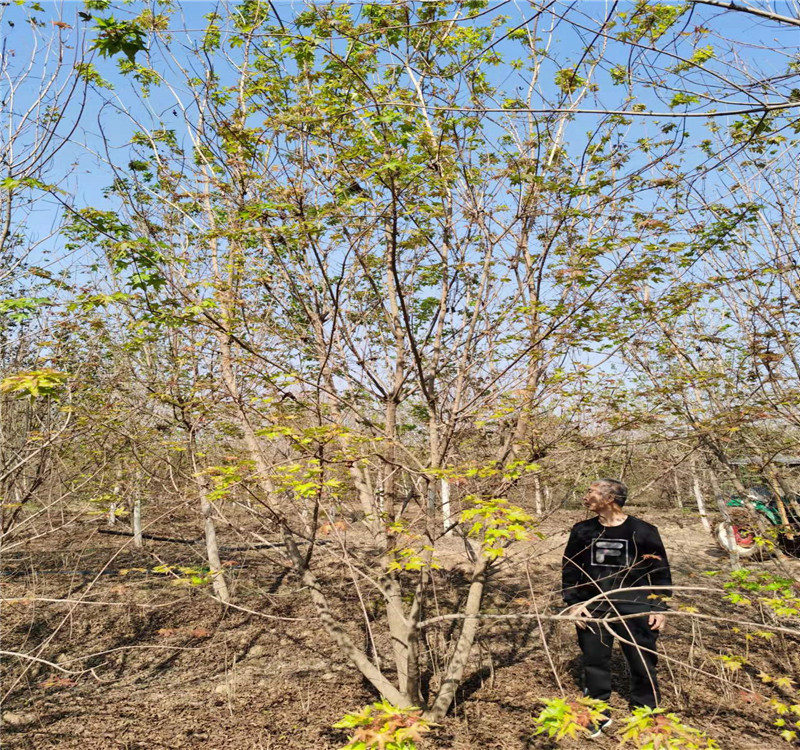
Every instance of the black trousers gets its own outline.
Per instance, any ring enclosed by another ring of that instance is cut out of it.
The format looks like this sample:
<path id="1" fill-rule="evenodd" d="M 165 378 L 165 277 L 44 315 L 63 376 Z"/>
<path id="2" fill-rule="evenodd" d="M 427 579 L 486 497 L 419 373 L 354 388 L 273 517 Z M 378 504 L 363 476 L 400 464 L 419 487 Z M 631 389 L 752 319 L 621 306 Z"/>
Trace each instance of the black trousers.
<path id="1" fill-rule="evenodd" d="M 579 644 L 583 654 L 585 692 L 590 697 L 607 701 L 611 694 L 611 657 L 615 635 L 620 638 L 620 645 L 628 665 L 631 679 L 630 702 L 632 708 L 643 706 L 656 707 L 659 699 L 656 669 L 658 659 L 655 650 L 658 633 L 648 626 L 648 615 L 613 622 L 594 620 L 587 621 L 586 629 L 577 629 Z"/>

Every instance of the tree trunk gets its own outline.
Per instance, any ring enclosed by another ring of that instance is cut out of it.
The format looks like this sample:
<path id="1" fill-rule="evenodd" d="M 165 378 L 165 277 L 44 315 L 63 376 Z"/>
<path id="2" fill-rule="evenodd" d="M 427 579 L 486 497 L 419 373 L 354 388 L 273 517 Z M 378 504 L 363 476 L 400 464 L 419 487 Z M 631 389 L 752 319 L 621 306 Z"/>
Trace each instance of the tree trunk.
<path id="1" fill-rule="evenodd" d="M 785 503 L 783 497 L 784 496 L 783 487 L 778 480 L 777 473 L 772 466 L 768 465 L 764 467 L 764 471 L 776 502 L 782 524 L 785 530 L 784 533 L 789 539 L 793 539 L 794 535 L 791 531 Z M 786 496 L 787 502 L 791 496 Z"/>
<path id="2" fill-rule="evenodd" d="M 420 702 L 418 675 L 418 654 L 416 633 L 413 638 L 410 630 L 412 626 L 404 611 L 400 584 L 392 574 L 384 578 L 384 586 L 387 609 L 387 619 L 391 638 L 397 677 L 397 684 L 400 692 L 406 699 L 409 705 L 414 705 Z"/>
<path id="3" fill-rule="evenodd" d="M 535 513 L 540 516 L 543 512 L 543 502 L 541 484 L 538 474 L 533 474 L 534 495 Z"/>
<path id="4" fill-rule="evenodd" d="M 408 681 L 408 660 L 412 655 L 409 647 L 408 626 L 403 613 L 403 607 L 399 584 L 388 575 L 384 587 L 387 603 L 387 616 L 392 636 L 400 690 L 392 684 L 370 660 L 366 653 L 357 647 L 333 615 L 321 587 L 308 565 L 308 557 L 301 554 L 288 527 L 284 523 L 283 530 L 284 541 L 295 569 L 310 594 L 323 626 L 341 650 L 381 695 L 396 705 L 403 707 L 413 706 L 415 701 L 409 699 L 405 691 Z M 224 383 L 236 407 L 239 425 L 242 429 L 245 443 L 258 471 L 257 480 L 268 498 L 276 494 L 270 478 L 270 472 L 254 429 L 244 409 L 233 367 L 233 360 L 229 337 L 223 332 L 218 332 L 217 337 L 221 355 L 221 370 Z M 386 498 L 387 512 L 393 513 L 391 498 Z"/>
<path id="5" fill-rule="evenodd" d="M 675 504 L 678 509 L 683 509 L 683 505 L 681 497 L 681 489 L 680 482 L 677 470 L 673 470 L 673 479 L 675 490 Z"/>
<path id="6" fill-rule="evenodd" d="M 431 517 L 435 514 L 437 506 L 437 501 L 435 485 L 429 478 L 426 482 L 426 499 L 427 507 L 426 505 L 427 512 Z"/>
<path id="7" fill-rule="evenodd" d="M 115 475 L 115 483 L 112 490 L 113 498 L 109 507 L 108 526 L 114 526 L 116 523 L 116 518 L 117 510 L 120 505 L 119 500 L 123 491 L 123 473 L 121 468 L 116 470 Z"/>
<path id="8" fill-rule="evenodd" d="M 376 540 L 381 536 L 382 524 L 375 492 L 367 468 L 361 465 L 355 460 L 349 463 L 348 472 L 353 482 L 364 517 L 364 523 Z M 327 405 L 335 422 L 341 424 L 346 423 L 335 398 L 328 398 Z M 329 369 L 326 367 L 324 374 L 326 387 L 329 394 L 336 394 L 336 386 Z M 346 432 L 339 437 L 339 441 L 344 453 L 347 454 L 351 447 L 349 437 Z M 325 355 L 324 343 L 320 340 L 323 362 Z"/>
<path id="9" fill-rule="evenodd" d="M 795 491 L 780 472 L 772 466 L 770 470 L 783 495 L 785 500 L 793 512 L 794 516 L 798 519 L 800 519 L 800 504 L 798 504 Z"/>
<path id="10" fill-rule="evenodd" d="M 720 487 L 718 479 L 714 471 L 709 467 L 709 475 L 717 506 L 724 520 L 727 534 L 727 539 L 729 546 L 729 558 L 732 569 L 736 570 L 741 567 L 733 530 L 732 520 Z"/>
<path id="11" fill-rule="evenodd" d="M 349 467 L 348 471 L 353 481 L 364 516 L 364 523 L 376 539 L 380 535 L 381 527 L 381 520 L 377 509 L 377 505 L 375 497 L 367 470 L 353 462 Z M 346 438 L 340 438 L 345 450 L 347 450 L 348 442 Z"/>
<path id="12" fill-rule="evenodd" d="M 699 473 L 697 465 L 696 459 L 692 460 L 692 474 L 693 490 L 701 522 L 705 530 L 710 534 L 712 530 L 707 514 L 705 500 L 702 493 Z"/>
<path id="13" fill-rule="evenodd" d="M 488 560 L 482 552 L 476 561 L 464 611 L 465 617 L 459 638 L 444 675 L 440 689 L 432 706 L 425 714 L 426 718 L 435 722 L 440 721 L 446 714 L 454 698 L 470 656 L 479 625 L 479 614 L 486 582 Z"/>
<path id="14" fill-rule="evenodd" d="M 201 477 L 200 485 L 200 500 L 201 510 L 204 520 L 204 528 L 207 558 L 212 578 L 213 589 L 217 598 L 226 603 L 230 600 L 228 588 L 224 576 L 220 558 L 213 515 L 213 504 L 208 499 L 208 477 Z"/>
<path id="15" fill-rule="evenodd" d="M 323 626 L 336 643 L 342 652 L 383 697 L 399 707 L 409 707 L 413 705 L 369 659 L 365 652 L 358 648 L 333 615 L 323 592 L 316 578 L 306 564 L 290 532 L 284 526 L 284 540 L 288 553 L 301 577 L 301 581 L 309 592 Z"/>
<path id="16" fill-rule="evenodd" d="M 443 528 L 446 536 L 452 536 L 451 521 L 450 492 L 450 483 L 448 479 L 443 477 L 441 480 L 440 490 L 441 494 L 441 503 L 443 518 Z"/>
<path id="17" fill-rule="evenodd" d="M 132 521 L 133 541 L 135 548 L 142 548 L 143 546 L 142 528 L 141 517 L 141 499 L 137 492 L 133 502 L 132 515 Z"/>
<path id="18" fill-rule="evenodd" d="M 187 440 L 189 462 L 197 479 L 197 486 L 199 494 L 201 514 L 204 522 L 204 534 L 206 546 L 206 556 L 210 571 L 214 593 L 221 601 L 226 603 L 230 600 L 229 593 L 224 576 L 220 558 L 213 515 L 214 508 L 212 503 L 208 498 L 211 481 L 208 476 L 201 473 L 197 461 L 196 437 L 194 432 L 190 427 Z"/>

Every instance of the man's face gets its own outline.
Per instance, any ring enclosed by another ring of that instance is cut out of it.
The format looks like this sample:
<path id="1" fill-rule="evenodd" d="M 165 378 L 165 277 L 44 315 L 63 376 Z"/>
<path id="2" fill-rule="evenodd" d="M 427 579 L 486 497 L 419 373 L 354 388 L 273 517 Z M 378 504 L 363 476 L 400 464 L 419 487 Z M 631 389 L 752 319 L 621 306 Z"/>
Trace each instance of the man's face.
<path id="1" fill-rule="evenodd" d="M 583 500 L 584 506 L 589 510 L 595 513 L 602 511 L 614 504 L 614 499 L 603 489 L 602 485 L 592 484 L 585 493 Z"/>

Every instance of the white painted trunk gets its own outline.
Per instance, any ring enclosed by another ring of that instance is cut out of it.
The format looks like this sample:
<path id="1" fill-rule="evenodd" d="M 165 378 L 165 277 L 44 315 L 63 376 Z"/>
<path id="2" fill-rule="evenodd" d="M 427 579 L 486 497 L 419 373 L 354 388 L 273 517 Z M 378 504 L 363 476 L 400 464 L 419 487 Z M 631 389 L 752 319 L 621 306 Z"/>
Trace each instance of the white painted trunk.
<path id="1" fill-rule="evenodd" d="M 116 514 L 118 505 L 117 501 L 120 497 L 122 488 L 122 470 L 118 468 L 115 475 L 116 479 L 112 492 L 114 499 L 110 504 L 109 509 L 108 526 L 114 526 L 116 522 Z"/>
<path id="2" fill-rule="evenodd" d="M 535 513 L 538 515 L 542 515 L 543 511 L 543 500 L 540 480 L 538 474 L 533 474 L 534 497 Z"/>
<path id="3" fill-rule="evenodd" d="M 133 504 L 132 515 L 133 539 L 134 547 L 142 549 L 143 545 L 141 514 L 141 499 L 137 496 L 134 500 Z"/>
<path id="4" fill-rule="evenodd" d="M 707 515 L 705 500 L 702 493 L 699 474 L 694 466 L 693 468 L 692 474 L 693 486 L 693 490 L 701 522 L 704 528 L 707 532 L 711 533 L 711 525 Z"/>
<path id="5" fill-rule="evenodd" d="M 443 524 L 445 535 L 449 536 L 452 535 L 451 522 L 450 491 L 450 483 L 448 479 L 442 477 L 440 486 L 441 498 L 441 503 L 443 518 Z"/>

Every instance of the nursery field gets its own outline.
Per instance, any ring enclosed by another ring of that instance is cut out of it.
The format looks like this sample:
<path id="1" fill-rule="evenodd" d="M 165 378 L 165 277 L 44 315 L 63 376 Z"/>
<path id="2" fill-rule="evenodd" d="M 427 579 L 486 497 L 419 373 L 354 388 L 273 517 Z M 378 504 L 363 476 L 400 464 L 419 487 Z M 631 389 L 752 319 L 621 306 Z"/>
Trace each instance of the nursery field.
<path id="1" fill-rule="evenodd" d="M 43 549 L 34 542 L 3 561 L 2 649 L 28 654 L 60 666 L 63 672 L 45 664 L 4 657 L 2 747 L 7 749 L 80 748 L 146 750 L 181 748 L 245 750 L 266 748 L 333 749 L 345 745 L 347 734 L 331 727 L 339 718 L 378 698 L 322 634 L 315 613 L 297 580 L 261 550 L 240 551 L 227 563 L 232 573 L 232 604 L 224 607 L 209 597 L 207 587 L 173 587 L 168 576 L 150 572 L 160 565 L 195 565 L 197 552 L 187 545 L 151 541 L 143 551 L 134 551 L 126 537 L 101 534 L 97 521 L 84 521 Z M 668 627 L 660 641 L 662 686 L 665 705 L 730 750 L 783 746 L 758 673 L 795 677 L 800 671 L 796 638 L 779 635 L 769 641 L 732 631 L 731 623 L 700 619 L 678 609 L 693 606 L 698 613 L 752 619 L 752 613 L 735 609 L 715 591 L 676 591 Z M 465 680 L 451 713 L 425 738 L 422 748 L 512 750 L 555 746 L 536 732 L 534 720 L 543 699 L 579 694 L 579 658 L 571 624 L 532 619 L 484 621 Z M 538 611 L 543 616 L 558 611 L 557 586 L 566 528 L 584 514 L 559 510 L 544 522 L 545 540 L 515 545 L 491 583 L 484 610 L 491 615 Z M 659 525 L 671 559 L 676 586 L 717 588 L 721 576 L 705 577 L 702 572 L 723 569 L 726 562 L 693 516 L 642 509 L 641 517 Z M 436 552 L 442 562 L 437 593 L 442 610 L 462 586 L 464 572 L 447 560 L 464 558 L 461 539 L 445 539 Z M 617 658 L 612 706 L 620 717 L 625 713 L 627 687 L 622 658 Z M 720 656 L 746 653 L 746 663 L 732 672 Z M 338 593 L 339 606 L 348 607 L 355 595 L 344 585 Z M 776 572 L 777 561 L 750 563 L 752 569 Z M 597 747 L 615 747 L 616 739 L 602 738 Z M 564 748 L 582 745 L 566 739 Z"/>
<path id="2" fill-rule="evenodd" d="M 782 554 L 751 558 L 748 544 L 800 550 L 800 113 L 799 0 L 614 0 L 395 0 L 388 2 L 333 0 L 18 0 L 0 2 L 0 744 L 3 750 L 513 750 L 581 746 L 606 707 L 583 697 L 575 618 L 560 601 L 562 551 L 583 504 L 610 528 L 625 523 L 619 505 L 659 527 L 673 570 L 671 608 L 657 646 L 664 707 L 628 716 L 627 662 L 615 654 L 614 726 L 594 746 L 622 750 L 769 750 L 800 745 L 800 563 Z M 635 607 L 668 588 L 661 544 L 649 526 L 631 523 L 616 536 L 596 536 L 571 557 L 572 573 L 609 568 L 567 589 L 568 595 L 636 579 Z M 708 522 L 722 524 L 732 557 L 716 548 Z M 639 686 L 637 701 L 649 706 L 653 690 Z"/>

